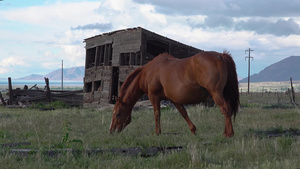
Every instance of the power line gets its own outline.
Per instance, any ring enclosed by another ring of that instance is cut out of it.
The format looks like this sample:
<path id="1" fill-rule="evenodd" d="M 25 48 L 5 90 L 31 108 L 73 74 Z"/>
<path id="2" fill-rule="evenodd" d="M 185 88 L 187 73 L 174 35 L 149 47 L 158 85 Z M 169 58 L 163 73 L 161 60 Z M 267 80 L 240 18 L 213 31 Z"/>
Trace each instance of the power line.
<path id="1" fill-rule="evenodd" d="M 251 57 L 252 59 L 254 58 L 250 56 L 251 51 L 254 51 L 249 48 L 248 50 L 245 50 L 245 55 L 247 51 L 249 54 L 249 55 L 244 58 L 247 59 L 248 59 L 248 93 L 249 95 L 250 87 L 250 61 Z"/>

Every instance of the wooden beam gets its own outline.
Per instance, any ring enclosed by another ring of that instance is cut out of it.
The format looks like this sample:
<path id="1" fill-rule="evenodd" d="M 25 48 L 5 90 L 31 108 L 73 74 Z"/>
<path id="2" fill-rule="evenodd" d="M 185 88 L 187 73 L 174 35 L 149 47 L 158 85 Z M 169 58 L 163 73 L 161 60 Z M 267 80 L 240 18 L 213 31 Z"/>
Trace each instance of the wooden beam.
<path id="1" fill-rule="evenodd" d="M 50 102 L 52 102 L 51 91 L 50 90 L 49 83 L 49 79 L 47 78 L 43 78 L 45 79 L 46 87 L 46 100 Z"/>
<path id="2" fill-rule="evenodd" d="M 14 104 L 13 103 L 14 100 L 13 95 L 12 86 L 11 77 L 9 77 L 8 79 L 8 83 L 9 87 L 8 85 L 9 89 L 9 96 L 8 105 Z"/>
<path id="3" fill-rule="evenodd" d="M 6 103 L 3 98 L 2 95 L 1 91 L 0 93 L 0 97 L 1 101 L 4 106 L 6 105 Z"/>

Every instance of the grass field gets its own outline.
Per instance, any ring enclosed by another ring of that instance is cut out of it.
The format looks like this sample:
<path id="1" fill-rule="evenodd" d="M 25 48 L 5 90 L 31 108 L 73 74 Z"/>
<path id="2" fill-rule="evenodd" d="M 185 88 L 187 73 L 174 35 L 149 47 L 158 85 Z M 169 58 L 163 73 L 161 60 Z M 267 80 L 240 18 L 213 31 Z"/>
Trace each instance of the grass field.
<path id="1" fill-rule="evenodd" d="M 37 109 L 10 109 L 0 108 L 0 144 L 22 142 L 30 142 L 32 145 L 24 145 L 15 148 L 36 149 L 40 151 L 27 156 L 14 155 L 7 152 L 8 148 L 2 149 L 0 159 L 1 168 L 300 168 L 300 137 L 289 135 L 277 137 L 269 137 L 265 134 L 271 131 L 281 134 L 287 131 L 300 131 L 300 111 L 290 106 L 288 101 L 279 101 L 278 96 L 267 95 L 261 96 L 241 96 L 241 109 L 236 118 L 234 125 L 235 135 L 231 138 L 224 138 L 222 134 L 224 129 L 224 119 L 218 107 L 207 108 L 199 105 L 189 107 L 188 111 L 192 120 L 197 127 L 197 136 L 192 135 L 186 123 L 176 110 L 169 108 L 164 108 L 162 112 L 162 134 L 158 136 L 154 134 L 154 117 L 151 109 L 139 110 L 134 111 L 131 124 L 121 133 L 110 135 L 108 131 L 111 120 L 111 110 L 102 111 L 76 108 L 57 108 L 51 111 L 41 111 Z M 137 147 L 141 148 L 156 147 L 171 147 L 173 146 L 182 146 L 184 150 L 147 157 L 123 155 L 104 153 L 89 155 L 82 153 L 75 154 L 69 153 L 63 153 L 54 157 L 43 155 L 43 151 L 55 149 L 77 149 L 75 150 L 126 148 Z M 300 98 L 298 94 L 295 99 Z"/>

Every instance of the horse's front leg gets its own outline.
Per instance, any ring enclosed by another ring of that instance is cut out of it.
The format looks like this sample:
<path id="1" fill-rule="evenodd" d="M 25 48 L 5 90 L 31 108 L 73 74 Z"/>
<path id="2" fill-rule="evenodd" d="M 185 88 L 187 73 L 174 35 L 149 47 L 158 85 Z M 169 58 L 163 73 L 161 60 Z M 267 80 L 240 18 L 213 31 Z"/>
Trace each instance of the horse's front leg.
<path id="1" fill-rule="evenodd" d="M 190 119 L 188 115 L 186 110 L 183 105 L 179 104 L 173 102 L 174 106 L 175 106 L 182 116 L 186 121 L 188 124 L 190 129 L 193 134 L 197 134 L 194 132 L 196 131 L 196 127 L 195 126 Z"/>
<path id="2" fill-rule="evenodd" d="M 160 120 L 161 114 L 159 109 L 157 109 L 154 111 L 156 126 L 155 127 L 155 131 L 157 135 L 161 134 L 161 129 Z"/>
<path id="3" fill-rule="evenodd" d="M 151 104 L 152 102 L 154 112 L 155 120 L 155 131 L 158 136 L 161 132 L 160 117 L 161 117 L 160 106 L 160 99 L 156 98 L 150 98 Z"/>

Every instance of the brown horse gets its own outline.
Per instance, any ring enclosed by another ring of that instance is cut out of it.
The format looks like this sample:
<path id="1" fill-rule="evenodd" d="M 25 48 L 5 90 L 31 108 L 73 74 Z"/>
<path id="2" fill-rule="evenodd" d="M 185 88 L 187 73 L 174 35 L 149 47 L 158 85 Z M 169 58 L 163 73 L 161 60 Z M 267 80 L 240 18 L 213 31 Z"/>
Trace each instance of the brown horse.
<path id="1" fill-rule="evenodd" d="M 150 100 L 153 106 L 156 124 L 156 133 L 161 134 L 160 117 L 160 104 L 161 100 L 170 100 L 178 110 L 182 116 L 187 122 L 192 133 L 195 134 L 196 128 L 190 119 L 183 105 L 204 102 L 210 93 L 214 101 L 220 108 L 225 118 L 225 128 L 224 135 L 227 137 L 231 137 L 234 133 L 231 118 L 233 114 L 235 118 L 239 105 L 239 99 L 238 82 L 235 63 L 229 53 L 225 51 L 223 53 L 211 52 L 201 52 L 193 56 L 183 59 L 179 59 L 165 53 L 155 57 L 152 61 L 137 69 L 131 74 L 127 78 L 121 87 L 119 96 L 113 110 L 112 117 L 112 122 L 110 128 L 110 132 L 121 131 L 131 122 L 131 113 L 134 105 L 143 94 L 146 93 Z"/>

